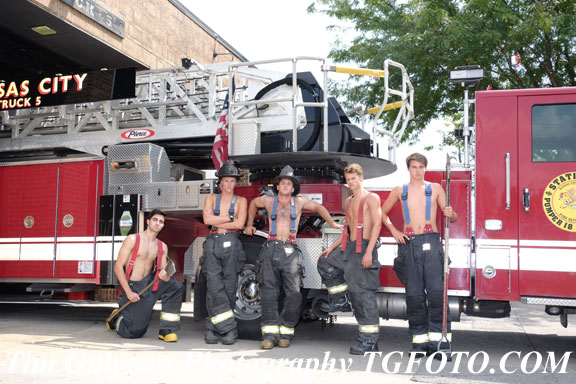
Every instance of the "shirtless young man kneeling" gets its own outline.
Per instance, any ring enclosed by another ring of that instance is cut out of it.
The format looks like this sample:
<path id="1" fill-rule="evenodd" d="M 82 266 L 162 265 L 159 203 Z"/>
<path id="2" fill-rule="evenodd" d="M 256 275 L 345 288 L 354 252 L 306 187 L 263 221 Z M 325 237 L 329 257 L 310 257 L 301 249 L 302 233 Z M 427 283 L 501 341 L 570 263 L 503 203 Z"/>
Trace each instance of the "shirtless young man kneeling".
<path id="1" fill-rule="evenodd" d="M 108 330 L 115 330 L 122 338 L 140 338 L 145 334 L 148 328 L 153 308 L 157 300 L 162 300 L 162 310 L 160 316 L 160 327 L 158 338 L 167 342 L 177 342 L 177 336 L 176 331 L 180 329 L 180 312 L 184 288 L 183 284 L 166 274 L 165 270 L 168 260 L 167 256 L 168 252 L 167 245 L 156 238 L 164 226 L 166 214 L 159 210 L 155 209 L 150 212 L 147 222 L 147 229 L 142 233 L 130 235 L 123 242 L 114 267 L 114 271 L 123 291 L 118 300 L 119 307 L 129 301 L 133 303 L 107 323 Z M 154 280 L 156 276 L 160 279 L 153 287 L 144 292 L 140 297 L 137 293 Z"/>

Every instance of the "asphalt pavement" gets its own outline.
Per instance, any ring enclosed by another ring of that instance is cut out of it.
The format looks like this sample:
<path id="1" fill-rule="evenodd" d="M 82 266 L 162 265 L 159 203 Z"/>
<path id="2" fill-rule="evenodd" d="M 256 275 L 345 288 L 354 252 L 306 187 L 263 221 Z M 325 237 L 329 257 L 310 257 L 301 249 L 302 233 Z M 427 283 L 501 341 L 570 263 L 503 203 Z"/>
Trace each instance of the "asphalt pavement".
<path id="1" fill-rule="evenodd" d="M 0 307 L 0 383 L 149 383 L 220 382 L 292 384 L 301 382 L 330 383 L 405 383 L 412 382 L 435 383 L 540 383 L 547 381 L 558 383 L 573 383 L 576 370 L 576 327 L 563 328 L 557 318 L 545 314 L 542 306 L 532 306 L 514 303 L 511 317 L 504 319 L 486 319 L 462 316 L 462 321 L 453 325 L 453 343 L 454 357 L 451 363 L 430 358 L 414 359 L 408 353 L 410 341 L 405 320 L 381 320 L 380 353 L 355 357 L 347 352 L 355 341 L 357 329 L 353 317 L 339 317 L 335 323 L 305 322 L 298 325 L 294 341 L 289 348 L 261 350 L 257 340 L 238 340 L 233 346 L 208 345 L 203 342 L 203 323 L 193 321 L 193 304 L 184 302 L 178 343 L 166 343 L 157 339 L 159 311 L 154 311 L 149 331 L 140 339 L 127 340 L 107 331 L 104 322 L 114 305 L 75 304 L 22 304 L 1 302 Z"/>

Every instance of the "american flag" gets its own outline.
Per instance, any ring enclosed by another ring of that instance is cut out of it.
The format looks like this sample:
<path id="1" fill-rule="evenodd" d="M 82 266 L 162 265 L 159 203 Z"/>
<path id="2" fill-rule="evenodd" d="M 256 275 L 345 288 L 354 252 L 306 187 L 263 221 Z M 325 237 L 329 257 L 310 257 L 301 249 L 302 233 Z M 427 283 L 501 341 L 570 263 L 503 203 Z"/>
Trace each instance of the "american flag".
<path id="1" fill-rule="evenodd" d="M 512 58 L 512 65 L 513 63 L 516 67 L 516 69 L 520 69 L 521 65 L 521 57 L 519 53 L 515 53 Z"/>
<path id="2" fill-rule="evenodd" d="M 224 104 L 221 113 L 217 128 L 212 151 L 212 157 L 214 165 L 217 171 L 219 170 L 224 163 L 229 160 L 228 149 L 228 133 L 229 125 L 228 116 L 229 100 L 230 90 L 225 98 Z"/>

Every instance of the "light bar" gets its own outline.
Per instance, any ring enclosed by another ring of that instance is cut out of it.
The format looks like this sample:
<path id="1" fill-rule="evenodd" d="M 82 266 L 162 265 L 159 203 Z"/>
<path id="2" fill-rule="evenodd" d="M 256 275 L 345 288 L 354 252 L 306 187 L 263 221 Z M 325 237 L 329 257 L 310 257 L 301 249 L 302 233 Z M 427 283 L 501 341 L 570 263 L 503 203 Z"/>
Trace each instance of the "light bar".
<path id="1" fill-rule="evenodd" d="M 476 65 L 468 66 L 456 67 L 455 70 L 450 71 L 450 80 L 456 82 L 477 82 L 481 80 L 484 76 L 484 69 Z"/>

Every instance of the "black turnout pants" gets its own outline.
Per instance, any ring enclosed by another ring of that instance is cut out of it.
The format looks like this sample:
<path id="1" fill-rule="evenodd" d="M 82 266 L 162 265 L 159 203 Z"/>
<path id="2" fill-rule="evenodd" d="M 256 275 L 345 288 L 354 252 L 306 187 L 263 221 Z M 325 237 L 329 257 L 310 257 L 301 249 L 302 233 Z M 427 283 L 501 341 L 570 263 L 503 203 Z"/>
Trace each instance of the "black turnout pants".
<path id="1" fill-rule="evenodd" d="M 444 253 L 439 233 L 426 233 L 410 237 L 406 244 L 399 244 L 399 255 L 406 255 L 406 299 L 409 322 L 409 329 L 415 344 L 429 343 L 431 347 L 436 348 L 442 333 L 443 291 L 443 272 Z M 450 333 L 450 319 L 448 315 L 447 328 Z"/>
<path id="2" fill-rule="evenodd" d="M 259 258 L 259 278 L 261 285 L 262 315 L 262 333 L 264 338 L 275 340 L 282 338 L 293 339 L 294 329 L 300 317 L 302 301 L 302 296 L 300 290 L 302 285 L 304 272 L 302 264 L 302 253 L 296 244 L 277 240 L 267 240 L 263 246 Z M 284 298 L 282 309 L 279 312 L 279 298 L 281 290 L 283 290 Z"/>
<path id="3" fill-rule="evenodd" d="M 362 264 L 362 258 L 370 240 L 363 239 L 360 253 L 356 253 L 356 242 L 348 241 L 346 250 L 342 252 L 339 247 L 326 258 L 322 257 L 318 262 L 318 270 L 325 285 L 329 288 L 340 287 L 335 291 L 340 291 L 330 295 L 330 301 L 336 300 L 344 295 L 348 294 L 358 325 L 360 342 L 377 343 L 379 338 L 379 315 L 376 297 L 376 291 L 379 286 L 379 276 L 380 264 L 378 260 L 376 247 L 372 253 L 372 267 L 364 268 Z M 347 290 L 341 291 L 342 287 L 347 285 Z"/>
<path id="4" fill-rule="evenodd" d="M 236 232 L 221 234 L 209 234 L 203 246 L 203 254 L 200 261 L 207 283 L 206 305 L 209 316 L 206 322 L 206 328 L 223 334 L 237 327 L 233 311 L 235 306 L 238 275 L 242 268 L 246 259 L 242 244 Z"/>
<path id="5" fill-rule="evenodd" d="M 180 329 L 180 313 L 184 289 L 184 285 L 172 277 L 167 283 L 159 279 L 157 292 L 151 287 L 140 296 L 140 300 L 131 304 L 120 313 L 116 322 L 116 331 L 122 338 L 141 338 L 147 331 L 154 306 L 157 300 L 161 300 L 162 304 L 162 308 L 160 316 L 160 330 L 165 330 L 176 331 Z M 154 279 L 154 272 L 139 281 L 135 281 L 129 280 L 129 286 L 133 292 L 139 292 Z M 118 301 L 119 307 L 129 301 L 124 290 Z"/>

